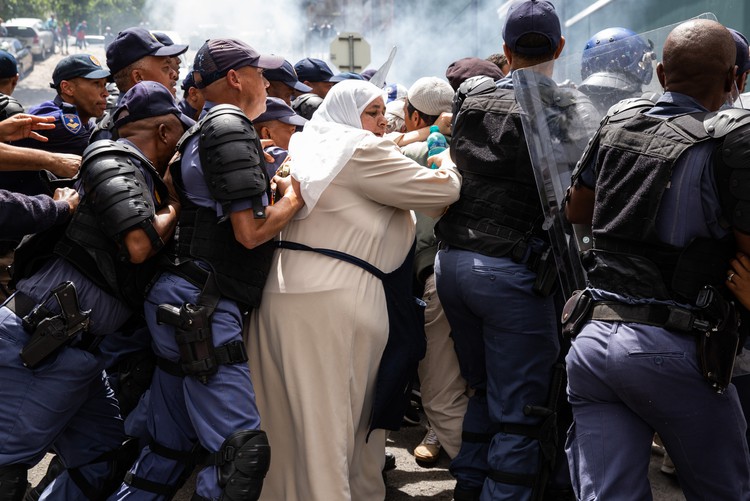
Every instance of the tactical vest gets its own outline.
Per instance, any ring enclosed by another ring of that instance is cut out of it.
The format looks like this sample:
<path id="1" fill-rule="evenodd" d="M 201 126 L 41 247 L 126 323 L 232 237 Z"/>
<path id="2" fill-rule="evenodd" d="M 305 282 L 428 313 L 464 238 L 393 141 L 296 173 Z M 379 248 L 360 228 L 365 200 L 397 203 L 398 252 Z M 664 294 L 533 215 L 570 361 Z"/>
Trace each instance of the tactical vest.
<path id="1" fill-rule="evenodd" d="M 180 156 L 170 167 L 174 182 L 181 199 L 181 209 L 177 229 L 169 247 L 169 253 L 174 265 L 187 261 L 201 260 L 211 267 L 222 295 L 236 301 L 246 307 L 255 307 L 259 305 L 264 285 L 269 272 L 275 245 L 272 240 L 252 249 L 248 249 L 237 242 L 229 216 L 221 219 L 213 208 L 202 207 L 191 202 L 187 196 L 182 176 Z M 260 141 L 257 135 L 245 134 L 245 140 L 260 153 L 258 164 L 250 169 L 257 172 L 247 172 L 245 179 L 262 174 L 265 180 L 265 188 L 263 192 L 271 199 L 270 185 L 266 172 Z M 178 147 L 181 155 L 190 138 L 200 133 L 214 114 L 201 120 L 183 136 Z M 215 183 L 223 177 L 221 172 L 205 172 L 212 167 L 202 163 L 204 175 Z M 233 187 L 239 190 L 246 188 L 234 182 Z M 233 175 L 238 175 L 236 169 Z"/>
<path id="2" fill-rule="evenodd" d="M 132 264 L 123 250 L 124 244 L 114 240 L 105 233 L 102 222 L 93 209 L 91 201 L 92 193 L 86 193 L 67 225 L 58 226 L 24 241 L 16 252 L 13 277 L 14 281 L 30 276 L 54 253 L 69 262 L 96 285 L 137 311 L 142 308 L 144 296 L 159 270 L 155 259 L 149 259 L 140 264 Z M 151 194 L 155 211 L 161 210 L 167 199 L 168 193 L 160 175 L 145 156 L 135 149 L 120 143 L 107 141 L 108 147 L 88 148 L 84 155 L 81 168 L 82 173 L 97 156 L 104 155 L 115 157 L 132 166 L 132 173 L 142 186 L 146 186 L 143 171 L 153 180 L 154 190 Z M 139 206 L 144 201 L 130 200 Z M 145 166 L 143 170 L 135 167 L 139 163 Z"/>
<path id="3" fill-rule="evenodd" d="M 451 149 L 453 158 L 463 178 L 459 200 L 450 206 L 436 226 L 436 234 L 439 240 L 454 246 L 492 256 L 504 256 L 511 252 L 515 245 L 533 235 L 546 240 L 548 236 L 541 226 L 543 215 L 531 162 L 521 122 L 520 110 L 512 90 L 496 89 L 467 95 L 454 121 Z"/>
<path id="4" fill-rule="evenodd" d="M 590 287 L 615 291 L 627 296 L 693 302 L 703 285 L 720 285 L 725 278 L 726 268 L 734 250 L 733 237 L 720 240 L 699 238 L 682 248 L 661 243 L 656 232 L 656 220 L 664 193 L 670 182 L 675 163 L 690 146 L 712 140 L 718 149 L 723 141 L 711 137 L 704 126 L 705 113 L 682 115 L 664 119 L 649 116 L 643 113 L 651 106 L 641 107 L 609 116 L 598 132 L 598 149 L 595 166 L 597 184 L 593 221 L 594 245 L 583 256 Z M 727 168 L 720 160 L 721 154 L 713 154 L 717 182 Z"/>

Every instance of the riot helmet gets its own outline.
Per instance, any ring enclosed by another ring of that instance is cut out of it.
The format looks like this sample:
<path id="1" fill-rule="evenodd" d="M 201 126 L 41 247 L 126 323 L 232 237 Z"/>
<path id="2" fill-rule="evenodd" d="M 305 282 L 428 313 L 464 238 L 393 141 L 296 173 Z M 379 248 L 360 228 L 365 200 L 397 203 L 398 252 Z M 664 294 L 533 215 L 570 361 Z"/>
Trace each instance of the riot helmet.
<path id="1" fill-rule="evenodd" d="M 581 69 L 582 84 L 578 88 L 594 101 L 598 101 L 607 108 L 619 100 L 640 95 L 643 87 L 651 82 L 653 75 L 653 62 L 655 58 L 652 42 L 646 40 L 631 30 L 620 27 L 612 27 L 601 31 L 592 36 L 585 45 L 582 56 Z"/>

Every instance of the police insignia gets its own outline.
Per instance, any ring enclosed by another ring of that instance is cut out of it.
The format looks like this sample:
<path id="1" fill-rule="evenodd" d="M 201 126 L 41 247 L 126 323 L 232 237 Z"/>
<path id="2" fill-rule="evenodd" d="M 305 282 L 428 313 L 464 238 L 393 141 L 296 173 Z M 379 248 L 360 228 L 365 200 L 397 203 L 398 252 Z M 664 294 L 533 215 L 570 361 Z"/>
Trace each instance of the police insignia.
<path id="1" fill-rule="evenodd" d="M 62 123 L 65 128 L 73 134 L 77 134 L 82 127 L 81 121 L 78 115 L 74 114 L 62 114 Z"/>
<path id="2" fill-rule="evenodd" d="M 93 64 L 97 65 L 96 66 L 100 67 L 102 66 L 98 59 L 95 56 L 91 55 L 90 54 L 89 58 Z"/>

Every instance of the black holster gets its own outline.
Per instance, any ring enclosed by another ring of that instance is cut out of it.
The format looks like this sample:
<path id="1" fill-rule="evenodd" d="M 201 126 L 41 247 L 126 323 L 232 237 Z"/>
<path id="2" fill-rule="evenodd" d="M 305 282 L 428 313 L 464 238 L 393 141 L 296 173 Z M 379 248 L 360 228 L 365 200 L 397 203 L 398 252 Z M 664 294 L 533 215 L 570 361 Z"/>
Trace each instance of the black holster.
<path id="1" fill-rule="evenodd" d="M 580 331 L 585 323 L 589 320 L 591 310 L 594 304 L 590 296 L 586 295 L 586 291 L 580 290 L 576 290 L 564 305 L 561 317 L 563 337 L 567 339 L 574 338 Z"/>
<path id="2" fill-rule="evenodd" d="M 726 300 L 714 287 L 706 286 L 701 291 L 696 302 L 701 317 L 704 321 L 702 326 L 699 330 L 697 351 L 699 365 L 704 377 L 719 394 L 723 393 L 730 384 L 739 342 L 739 315 L 733 302 Z"/>
<path id="3" fill-rule="evenodd" d="M 180 365 L 186 375 L 197 377 L 203 384 L 207 384 L 208 377 L 216 373 L 218 369 L 214 349 L 210 318 L 214 308 L 187 303 L 178 308 L 168 304 L 159 305 L 157 313 L 157 322 L 161 324 L 167 324 L 175 327 L 175 337 L 180 353 Z"/>

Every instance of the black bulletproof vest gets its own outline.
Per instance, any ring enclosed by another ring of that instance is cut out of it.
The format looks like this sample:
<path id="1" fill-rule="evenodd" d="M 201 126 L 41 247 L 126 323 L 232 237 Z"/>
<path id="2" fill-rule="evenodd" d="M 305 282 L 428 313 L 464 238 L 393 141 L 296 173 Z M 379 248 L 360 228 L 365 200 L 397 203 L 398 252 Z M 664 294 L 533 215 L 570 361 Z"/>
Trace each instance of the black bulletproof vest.
<path id="1" fill-rule="evenodd" d="M 546 239 L 546 233 L 540 228 L 543 216 L 535 179 L 521 122 L 520 111 L 512 90 L 496 89 L 490 92 L 467 96 L 455 120 L 451 150 L 455 162 L 463 178 L 459 201 L 452 204 L 436 226 L 436 234 L 439 240 L 455 246 L 493 256 L 506 256 L 518 242 L 533 235 Z"/>
<path id="2" fill-rule="evenodd" d="M 139 265 L 131 263 L 115 241 L 105 234 L 88 196 L 84 196 L 67 226 L 58 226 L 27 239 L 21 244 L 16 253 L 14 267 L 14 282 L 31 275 L 54 253 L 70 263 L 100 288 L 122 301 L 136 311 L 142 309 L 144 296 L 158 271 L 156 259 L 149 259 Z M 168 197 L 167 189 L 158 173 L 146 158 L 131 151 L 126 151 L 115 147 L 111 151 L 112 156 L 130 157 L 151 168 L 144 169 L 153 180 L 156 194 L 154 204 L 156 212 L 161 209 Z M 81 168 L 85 168 L 85 157 Z"/>
<path id="3" fill-rule="evenodd" d="M 692 302 L 702 286 L 721 283 L 725 275 L 725 269 L 734 247 L 732 240 L 696 239 L 683 249 L 662 243 L 656 234 L 656 220 L 663 195 L 671 179 L 674 165 L 687 148 L 704 141 L 720 142 L 709 137 L 703 126 L 704 113 L 688 114 L 665 119 L 639 113 L 620 121 L 615 114 L 600 130 L 595 169 L 597 178 L 593 223 L 594 248 L 583 255 L 590 287 L 616 291 L 629 296 Z M 724 167 L 717 161 L 716 169 Z"/>
<path id="4" fill-rule="evenodd" d="M 269 272 L 275 245 L 273 239 L 253 249 L 248 249 L 237 242 L 229 216 L 220 220 L 215 210 L 192 203 L 186 195 L 179 161 L 175 161 L 170 167 L 175 186 L 181 198 L 181 210 L 176 231 L 167 251 L 175 264 L 195 259 L 206 262 L 214 272 L 218 287 L 222 295 L 236 301 L 245 307 L 257 307 L 260 303 L 263 288 Z M 257 151 L 263 151 L 259 141 L 255 138 Z M 270 185 L 266 188 L 267 197 L 271 200 Z M 264 171 L 264 164 L 253 167 Z M 182 144 L 187 144 L 187 137 L 183 137 Z M 197 128 L 192 134 L 200 133 Z"/>

